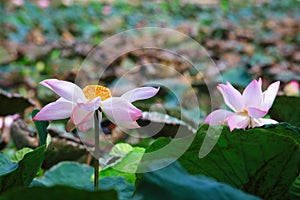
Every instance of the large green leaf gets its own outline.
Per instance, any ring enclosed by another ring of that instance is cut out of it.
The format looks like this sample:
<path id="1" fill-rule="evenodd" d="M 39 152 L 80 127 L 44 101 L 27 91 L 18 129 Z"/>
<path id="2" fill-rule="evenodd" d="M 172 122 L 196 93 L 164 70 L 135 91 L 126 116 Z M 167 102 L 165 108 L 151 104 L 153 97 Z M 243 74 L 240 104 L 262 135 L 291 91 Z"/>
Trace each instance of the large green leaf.
<path id="1" fill-rule="evenodd" d="M 50 200 L 57 199 L 72 200 L 77 199 L 102 200 L 114 200 L 118 199 L 117 197 L 117 193 L 113 190 L 103 190 L 91 191 L 73 188 L 68 186 L 54 186 L 52 187 L 42 187 L 20 188 L 16 188 L 5 193 L 0 197 L 1 200 L 10 200 L 29 199 Z"/>
<path id="2" fill-rule="evenodd" d="M 299 116 L 300 110 L 300 99 L 299 97 L 279 96 L 275 99 L 273 106 L 269 112 L 269 113 L 273 120 L 274 119 L 280 121 L 285 121 L 297 126 L 300 126 L 300 114 Z"/>
<path id="3" fill-rule="evenodd" d="M 197 134 L 191 146 L 178 160 L 186 170 L 192 174 L 202 174 L 215 179 L 218 181 L 224 182 L 242 190 L 261 197 L 265 199 L 279 200 L 288 199 L 287 191 L 292 183 L 299 174 L 300 164 L 300 150 L 299 148 L 300 134 L 299 128 L 283 123 L 284 124 L 271 125 L 263 127 L 246 130 L 235 130 L 231 133 L 227 127 L 224 128 L 216 145 L 208 155 L 200 160 L 199 155 L 199 150 L 207 133 L 209 127 L 205 125 L 199 127 Z M 168 139 L 161 139 L 148 148 L 146 152 L 153 151 L 161 148 L 166 145 L 169 141 Z M 180 139 L 171 141 L 174 142 L 180 142 Z M 214 135 L 208 135 L 208 137 L 214 137 Z"/>
<path id="4" fill-rule="evenodd" d="M 86 165 L 73 162 L 61 162 L 46 172 L 43 178 L 37 179 L 31 184 L 34 186 L 49 186 L 62 185 L 69 186 L 81 189 L 91 190 L 95 189 L 92 181 L 91 183 L 91 177 L 93 173 L 93 167 Z M 104 190 L 108 190 L 113 189 L 117 191 L 119 199 L 129 199 L 133 194 L 134 188 L 133 184 L 128 183 L 124 177 L 106 177 L 99 180 L 99 189 Z"/>
<path id="5" fill-rule="evenodd" d="M 114 189 L 115 190 L 118 192 L 118 199 L 121 200 L 131 200 L 133 196 L 134 190 L 134 185 L 127 182 L 125 178 L 123 177 L 105 177 L 107 178 L 100 179 L 99 182 L 99 189 L 108 190 Z"/>
<path id="6" fill-rule="evenodd" d="M 44 177 L 38 179 L 33 183 L 36 184 L 47 186 L 61 185 L 65 185 L 78 188 L 86 188 L 90 186 L 92 182 L 91 183 L 90 178 L 94 171 L 92 167 L 87 165 L 81 164 L 74 162 L 61 162 L 53 167 L 45 173 Z"/>
<path id="7" fill-rule="evenodd" d="M 0 194 L 8 189 L 19 186 L 28 186 L 34 178 L 39 170 L 41 166 L 44 159 L 45 147 L 46 146 L 41 146 L 33 151 L 26 154 L 22 160 L 18 163 L 16 168 L 16 164 L 9 163 L 7 160 L 7 158 L 3 158 L 3 156 L 0 157 L 1 160 L 6 160 L 8 163 L 6 166 L 8 167 L 8 173 L 7 173 L 0 175 Z M 9 171 L 9 169 L 13 168 L 14 170 Z"/>
<path id="8" fill-rule="evenodd" d="M 142 196 L 142 199 L 146 200 L 159 199 L 168 199 L 179 200 L 183 199 L 196 200 L 216 200 L 214 199 L 223 200 L 256 200 L 260 198 L 245 193 L 228 185 L 214 181 L 203 176 L 193 176 L 187 173 L 183 167 L 176 162 L 168 166 L 159 170 L 152 172 L 145 173 L 139 183 L 136 193 L 136 197 Z"/>

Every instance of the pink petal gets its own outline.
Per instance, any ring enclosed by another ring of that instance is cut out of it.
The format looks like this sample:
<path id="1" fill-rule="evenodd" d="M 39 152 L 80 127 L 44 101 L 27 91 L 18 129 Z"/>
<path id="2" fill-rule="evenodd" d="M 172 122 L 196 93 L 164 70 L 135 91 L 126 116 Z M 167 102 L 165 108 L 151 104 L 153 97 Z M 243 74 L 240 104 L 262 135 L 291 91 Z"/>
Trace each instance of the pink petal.
<path id="1" fill-rule="evenodd" d="M 255 107 L 259 108 L 261 105 L 263 96 L 261 86 L 261 79 L 258 80 L 260 81 L 254 80 L 245 88 L 245 89 L 243 93 L 243 97 L 245 104 L 246 108 L 249 107 Z"/>
<path id="2" fill-rule="evenodd" d="M 204 121 L 205 124 L 210 124 L 208 125 L 213 126 L 225 124 L 227 123 L 227 118 L 232 114 L 234 113 L 223 109 L 219 109 L 219 110 L 214 111 L 208 115 Z"/>
<path id="3" fill-rule="evenodd" d="M 101 103 L 101 99 L 102 98 L 98 97 L 94 99 L 93 100 L 86 103 L 78 103 L 77 106 L 78 104 L 80 108 L 85 110 L 88 111 L 94 111 L 98 109 L 99 109 Z"/>
<path id="4" fill-rule="evenodd" d="M 258 81 L 259 87 L 260 88 L 262 88 L 262 78 L 260 77 Z"/>
<path id="5" fill-rule="evenodd" d="M 249 117 L 250 116 L 254 118 L 259 118 L 264 117 L 267 113 L 267 111 L 266 110 L 262 110 L 258 108 L 252 107 L 248 107 L 247 111 L 248 110 Z"/>
<path id="6" fill-rule="evenodd" d="M 34 120 L 40 120 L 38 121 L 45 120 L 55 120 L 64 119 L 70 117 L 72 110 L 73 106 L 72 102 L 66 100 L 62 98 L 59 98 L 58 100 L 49 104 L 44 107 L 37 113 L 33 119 Z"/>
<path id="7" fill-rule="evenodd" d="M 126 101 L 133 102 L 139 100 L 146 99 L 150 98 L 156 95 L 160 88 L 148 87 L 141 87 L 129 91 L 125 93 L 121 96 L 122 98 L 128 100 Z"/>
<path id="8" fill-rule="evenodd" d="M 268 111 L 271 107 L 274 101 L 279 89 L 280 83 L 280 81 L 278 81 L 270 85 L 267 89 L 263 94 L 263 108 L 268 109 Z"/>
<path id="9" fill-rule="evenodd" d="M 228 117 L 228 125 L 230 129 L 230 131 L 231 131 L 235 129 L 245 128 L 249 125 L 250 119 L 248 115 L 240 114 L 232 114 L 232 115 Z"/>
<path id="10" fill-rule="evenodd" d="M 93 117 L 94 111 L 88 111 L 84 109 L 81 109 L 79 105 L 76 105 L 73 110 L 72 113 L 71 118 L 72 122 L 76 125 L 78 125 L 85 122 L 89 120 Z"/>
<path id="11" fill-rule="evenodd" d="M 241 111 L 244 109 L 244 103 L 243 98 L 239 91 L 234 88 L 228 81 L 226 84 L 227 85 L 221 84 L 220 83 L 217 87 L 219 91 L 220 91 L 227 106 L 231 108 L 234 112 Z"/>
<path id="12" fill-rule="evenodd" d="M 129 129 L 132 128 L 138 128 L 139 126 L 136 122 L 136 120 L 142 117 L 142 111 L 134 106 L 128 101 L 124 99 L 121 97 L 112 97 L 102 102 L 102 106 L 101 108 L 105 114 L 108 119 L 117 125 L 121 127 Z"/>
<path id="13" fill-rule="evenodd" d="M 81 102 L 85 102 L 86 100 L 86 99 L 82 90 L 82 89 L 75 84 L 67 81 L 63 81 L 55 79 L 47 79 L 41 82 L 40 83 L 40 84 L 50 89 L 60 96 L 67 100 L 74 102 L 78 102 L 79 99 Z"/>
<path id="14" fill-rule="evenodd" d="M 94 126 L 94 119 L 93 117 L 84 122 L 78 125 L 78 129 L 82 132 L 85 133 Z M 99 113 L 98 115 L 99 119 L 98 117 L 99 124 L 102 120 L 102 112 L 101 114 L 98 110 L 97 112 Z"/>
<path id="15" fill-rule="evenodd" d="M 252 122 L 252 127 L 257 127 L 262 126 L 268 124 L 274 124 L 278 123 L 278 122 L 272 119 L 260 118 L 256 118 L 258 119 L 253 119 Z"/>

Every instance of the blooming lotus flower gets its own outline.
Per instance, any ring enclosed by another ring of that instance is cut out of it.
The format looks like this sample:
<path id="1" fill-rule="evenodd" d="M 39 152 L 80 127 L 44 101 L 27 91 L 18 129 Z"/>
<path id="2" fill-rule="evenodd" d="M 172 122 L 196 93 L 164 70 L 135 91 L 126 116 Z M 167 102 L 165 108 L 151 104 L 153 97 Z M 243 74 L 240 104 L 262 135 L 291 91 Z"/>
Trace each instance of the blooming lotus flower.
<path id="1" fill-rule="evenodd" d="M 284 92 L 286 96 L 299 96 L 299 83 L 296 81 L 292 81 L 288 83 L 284 88 Z"/>
<path id="2" fill-rule="evenodd" d="M 87 132 L 93 125 L 93 118 L 95 111 L 98 112 L 99 122 L 102 118 L 102 112 L 104 112 L 107 118 L 114 123 L 123 128 L 130 129 L 139 127 L 136 120 L 142 117 L 142 111 L 134 106 L 132 102 L 153 97 L 158 92 L 159 88 L 158 89 L 151 87 L 143 87 L 134 89 L 127 92 L 120 97 L 112 97 L 109 89 L 103 86 L 97 85 L 92 85 L 86 86 L 83 90 L 78 86 L 70 82 L 53 79 L 48 79 L 40 82 L 40 84 L 50 89 L 60 96 L 58 100 L 47 105 L 37 113 L 33 120 L 57 120 L 71 117 L 71 122 L 78 127 L 80 131 Z"/>
<path id="3" fill-rule="evenodd" d="M 39 7 L 44 9 L 49 7 L 50 5 L 50 0 L 38 0 L 37 3 L 37 4 Z"/>
<path id="4" fill-rule="evenodd" d="M 265 92 L 262 92 L 262 79 L 257 80 L 253 80 L 245 89 L 242 94 L 237 90 L 228 82 L 225 84 L 220 84 L 216 87 L 221 93 L 226 104 L 232 111 L 221 109 L 214 111 L 208 115 L 204 122 L 212 126 L 217 125 L 227 124 L 231 131 L 236 128 L 242 128 L 244 129 L 248 127 L 251 128 L 267 124 L 271 124 L 278 123 L 277 121 L 271 119 L 267 119 L 263 118 L 268 112 L 272 105 L 277 94 L 279 88 L 280 82 L 278 81 L 270 85 Z"/>
<path id="5" fill-rule="evenodd" d="M 11 0 L 11 2 L 17 6 L 22 6 L 24 4 L 24 0 Z"/>

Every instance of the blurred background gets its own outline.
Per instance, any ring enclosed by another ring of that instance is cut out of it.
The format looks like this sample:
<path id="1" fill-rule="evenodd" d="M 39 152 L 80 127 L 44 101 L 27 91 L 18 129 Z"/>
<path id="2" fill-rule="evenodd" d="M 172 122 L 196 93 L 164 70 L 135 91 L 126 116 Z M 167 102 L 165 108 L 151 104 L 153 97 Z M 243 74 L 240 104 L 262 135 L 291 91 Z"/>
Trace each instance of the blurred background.
<path id="1" fill-rule="evenodd" d="M 107 38 L 115 34 L 129 29 L 145 27 L 163 27 L 176 30 L 189 36 L 201 44 L 206 50 L 217 66 L 222 75 L 222 80 L 216 79 L 210 79 L 216 82 L 229 81 L 238 88 L 243 88 L 254 78 L 262 77 L 265 86 L 276 80 L 282 81 L 280 94 L 299 96 L 300 66 L 300 2 L 295 0 L 253 0 L 244 1 L 218 0 L 146 1 L 135 0 L 130 2 L 125 1 L 43 0 L 1 0 L 0 5 L 1 14 L 0 21 L 0 88 L 1 144 L 3 149 L 8 145 L 13 148 L 6 148 L 7 155 L 11 149 L 26 147 L 36 147 L 38 143 L 30 115 L 33 107 L 41 107 L 58 98 L 50 90 L 38 85 L 40 81 L 50 77 L 74 82 L 80 66 L 92 49 Z M 211 111 L 210 98 L 203 78 L 206 74 L 196 73 L 187 65 L 168 55 L 154 53 L 142 54 L 138 51 L 126 54 L 117 59 L 106 73 L 102 81 L 104 85 L 111 86 L 118 77 L 130 70 L 135 66 L 147 63 L 160 63 L 164 65 L 172 65 L 179 72 L 185 76 L 201 99 L 200 106 L 201 116 L 186 115 L 186 122 L 196 120 L 202 122 L 205 116 Z M 175 117 L 180 117 L 176 108 L 185 98 L 189 98 L 189 94 L 179 85 L 173 89 L 180 90 L 181 97 L 175 102 L 167 92 L 162 91 L 154 101 L 164 104 L 168 115 Z M 64 128 L 65 120 L 55 125 L 60 130 L 52 133 L 52 137 L 60 137 L 78 144 L 78 140 L 65 133 Z M 162 71 L 153 71 L 161 76 L 168 77 L 170 73 Z M 123 140 L 123 136 L 113 134 L 114 140 Z M 190 48 L 185 54 L 193 55 L 194 49 Z M 182 123 L 175 120 L 170 122 L 173 126 Z M 144 104 L 140 104 L 143 110 L 150 109 Z M 118 51 L 118 47 L 112 46 L 110 51 Z M 162 116 L 157 119 L 158 123 L 165 120 Z M 64 142 L 55 145 L 70 145 Z M 125 42 L 124 47 L 133 45 Z M 77 156 L 83 150 L 77 149 Z M 160 38 L 153 38 L 154 42 Z M 129 140 L 130 143 L 138 142 Z"/>

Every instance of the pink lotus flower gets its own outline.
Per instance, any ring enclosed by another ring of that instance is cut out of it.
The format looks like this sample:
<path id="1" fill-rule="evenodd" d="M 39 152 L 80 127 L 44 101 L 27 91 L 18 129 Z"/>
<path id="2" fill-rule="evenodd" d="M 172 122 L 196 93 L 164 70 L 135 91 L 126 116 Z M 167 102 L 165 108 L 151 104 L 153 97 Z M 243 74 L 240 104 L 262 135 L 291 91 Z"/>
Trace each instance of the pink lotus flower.
<path id="1" fill-rule="evenodd" d="M 44 9 L 49 7 L 50 5 L 50 0 L 37 0 L 37 4 L 39 7 Z"/>
<path id="2" fill-rule="evenodd" d="M 24 4 L 24 0 L 11 0 L 11 2 L 17 6 L 22 6 Z"/>
<path id="3" fill-rule="evenodd" d="M 227 124 L 231 131 L 236 128 L 242 128 L 244 129 L 248 127 L 251 128 L 267 124 L 271 124 L 278 123 L 277 121 L 271 119 L 267 119 L 263 118 L 268 112 L 272 105 L 277 94 L 279 88 L 280 82 L 278 81 L 270 85 L 265 92 L 262 92 L 262 79 L 254 80 L 247 86 L 242 94 L 237 90 L 228 82 L 224 85 L 225 84 L 220 84 L 216 87 L 221 93 L 226 104 L 233 112 L 222 109 L 217 110 L 208 115 L 204 122 L 212 126 L 217 125 Z"/>
<path id="4" fill-rule="evenodd" d="M 104 15 L 108 15 L 111 14 L 112 10 L 112 7 L 109 5 L 105 5 L 102 10 L 102 14 Z"/>
<path id="5" fill-rule="evenodd" d="M 292 81 L 288 83 L 284 88 L 284 92 L 286 96 L 299 96 L 299 83 L 296 81 Z"/>
<path id="6" fill-rule="evenodd" d="M 100 122 L 102 118 L 102 112 L 104 112 L 106 117 L 111 121 L 121 127 L 126 129 L 137 128 L 139 127 L 136 120 L 142 117 L 142 111 L 134 106 L 132 102 L 153 97 L 158 92 L 159 88 L 158 89 L 151 87 L 143 87 L 134 89 L 127 92 L 120 97 L 111 97 L 110 89 L 99 85 L 90 85 L 82 89 L 76 85 L 70 82 L 53 79 L 48 79 L 40 82 L 40 84 L 50 89 L 60 96 L 58 100 L 47 105 L 35 116 L 33 120 L 57 120 L 71 117 L 71 122 L 78 127 L 80 131 L 87 132 L 93 125 L 93 117 L 95 111 L 100 112 L 98 115 Z"/>

